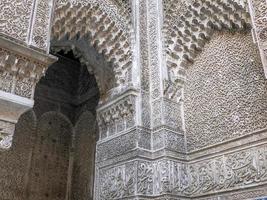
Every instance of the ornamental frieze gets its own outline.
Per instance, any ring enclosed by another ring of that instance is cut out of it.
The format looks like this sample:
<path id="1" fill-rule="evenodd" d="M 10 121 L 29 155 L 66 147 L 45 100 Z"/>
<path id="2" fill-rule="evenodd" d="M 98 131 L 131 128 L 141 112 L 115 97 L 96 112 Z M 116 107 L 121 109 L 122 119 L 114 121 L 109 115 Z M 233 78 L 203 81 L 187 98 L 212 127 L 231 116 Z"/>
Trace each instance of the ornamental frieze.
<path id="1" fill-rule="evenodd" d="M 209 195 L 221 193 L 227 191 L 233 191 L 239 188 L 248 188 L 254 185 L 263 185 L 267 183 L 267 144 L 231 153 L 224 154 L 198 161 L 184 162 L 167 159 L 162 159 L 154 161 L 150 161 L 140 160 L 109 168 L 105 168 L 99 169 L 99 174 L 100 178 L 98 184 L 100 193 L 97 199 L 113 199 L 124 198 L 134 195 L 151 196 L 170 195 L 178 197 L 197 197 L 209 194 Z"/>
<path id="2" fill-rule="evenodd" d="M 23 56 L 5 49 L 0 48 L 0 65 L 1 69 L 0 76 L 1 77 L 0 84 L 0 90 L 10 93 L 15 94 L 19 96 L 28 98 L 33 99 L 33 92 L 37 83 L 44 74 L 47 68 L 46 64 Z"/>
<path id="3" fill-rule="evenodd" d="M 127 130 L 132 127 L 136 124 L 136 95 L 131 93 L 129 94 L 126 93 L 122 98 L 113 100 L 112 103 L 107 104 L 109 105 L 100 106 L 98 110 L 97 111 L 97 120 L 99 127 L 100 135 L 102 139 L 110 136 L 124 131 Z"/>

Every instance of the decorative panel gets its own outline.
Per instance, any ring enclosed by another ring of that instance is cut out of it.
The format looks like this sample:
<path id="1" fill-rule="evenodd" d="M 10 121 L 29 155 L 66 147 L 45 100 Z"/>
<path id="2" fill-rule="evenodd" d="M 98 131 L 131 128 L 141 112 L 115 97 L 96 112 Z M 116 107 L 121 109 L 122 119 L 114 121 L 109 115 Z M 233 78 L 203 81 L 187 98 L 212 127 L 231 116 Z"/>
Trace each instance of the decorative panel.
<path id="1" fill-rule="evenodd" d="M 33 17 L 33 21 L 30 45 L 31 45 L 48 53 L 49 52 L 50 34 L 51 20 L 53 8 L 54 0 L 36 0 L 35 8 Z"/>
<path id="2" fill-rule="evenodd" d="M 0 32 L 1 36 L 6 37 L 17 40 L 20 42 L 27 43 L 28 35 L 30 27 L 31 15 L 34 3 L 35 0 L 1 0 L 0 3 Z"/>
<path id="3" fill-rule="evenodd" d="M 216 33 L 200 55 L 196 60 L 196 62 L 187 69 L 187 81 L 185 85 L 185 119 L 187 140 L 189 150 L 192 150 L 209 146 L 248 134 L 267 127 L 267 82 L 265 79 L 258 51 L 250 35 L 246 34 Z"/>

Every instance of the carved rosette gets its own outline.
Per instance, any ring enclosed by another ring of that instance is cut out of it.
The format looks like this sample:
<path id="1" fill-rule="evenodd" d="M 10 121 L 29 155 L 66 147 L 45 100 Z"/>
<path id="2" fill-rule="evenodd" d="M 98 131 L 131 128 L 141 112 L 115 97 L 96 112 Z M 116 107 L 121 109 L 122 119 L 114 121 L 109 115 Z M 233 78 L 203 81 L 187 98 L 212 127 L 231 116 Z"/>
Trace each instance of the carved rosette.
<path id="1" fill-rule="evenodd" d="M 122 132 L 128 130 L 136 125 L 136 98 L 137 96 L 135 92 L 134 92 L 129 91 L 124 94 L 118 99 L 112 100 L 100 106 L 97 111 L 97 121 L 99 126 L 99 130 L 101 139 L 107 138 L 115 134 L 117 134 Z"/>

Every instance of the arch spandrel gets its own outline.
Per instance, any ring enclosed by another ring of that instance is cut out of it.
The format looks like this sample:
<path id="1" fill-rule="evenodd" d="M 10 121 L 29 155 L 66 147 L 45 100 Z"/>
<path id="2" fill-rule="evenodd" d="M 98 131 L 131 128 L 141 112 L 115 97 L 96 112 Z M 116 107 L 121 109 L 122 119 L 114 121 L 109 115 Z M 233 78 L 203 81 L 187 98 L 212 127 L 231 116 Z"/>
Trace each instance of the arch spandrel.
<path id="1" fill-rule="evenodd" d="M 205 44 L 212 36 L 215 30 L 223 31 L 224 30 L 232 32 L 241 31 L 249 31 L 251 27 L 251 22 L 248 5 L 246 1 L 233 0 L 227 1 L 218 1 L 206 0 L 202 1 L 198 0 L 186 1 L 179 2 L 180 5 L 177 10 L 173 8 L 176 3 L 177 5 L 177 0 L 165 1 L 165 19 L 164 23 L 165 43 L 165 52 L 166 56 L 168 77 L 166 90 L 168 90 L 171 84 L 178 85 L 183 83 L 185 79 L 185 70 L 186 66 L 194 61 L 194 59 L 203 48 Z"/>
<path id="2" fill-rule="evenodd" d="M 57 51 L 61 49 L 68 51 L 71 49 L 77 54 L 83 64 L 85 64 L 96 77 L 102 94 L 107 94 L 107 91 L 115 87 L 120 87 L 127 84 L 131 78 L 132 55 L 131 40 L 131 24 L 130 9 L 128 1 L 117 1 L 115 2 L 107 0 L 98 1 L 93 0 L 89 1 L 58 1 L 56 4 L 53 27 L 52 28 L 52 39 L 51 44 L 52 50 Z M 90 55 L 88 56 L 88 46 L 94 48 L 102 60 L 103 57 L 107 67 L 103 69 L 99 69 L 103 66 L 90 65 Z M 107 82 L 110 88 L 106 88 Z M 111 69 L 107 69 L 112 65 Z M 105 76 L 109 73 L 109 77 Z"/>

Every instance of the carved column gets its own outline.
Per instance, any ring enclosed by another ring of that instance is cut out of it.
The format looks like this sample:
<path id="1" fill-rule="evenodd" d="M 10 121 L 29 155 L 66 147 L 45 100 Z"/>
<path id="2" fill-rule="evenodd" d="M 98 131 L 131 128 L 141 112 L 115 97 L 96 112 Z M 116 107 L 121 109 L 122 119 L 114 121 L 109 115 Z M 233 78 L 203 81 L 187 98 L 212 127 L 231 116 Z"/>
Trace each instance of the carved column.
<path id="1" fill-rule="evenodd" d="M 148 3 L 149 6 L 148 11 L 148 19 L 149 41 L 150 43 L 148 47 L 150 54 L 150 65 L 151 73 L 150 71 L 151 92 L 150 96 L 152 113 L 152 142 L 153 146 L 152 149 L 156 151 L 164 149 L 167 151 L 180 153 L 185 151 L 183 129 L 182 97 L 183 93 L 182 88 L 183 79 L 177 79 L 173 81 L 166 67 L 166 58 L 163 49 L 164 39 L 162 31 L 163 29 L 163 4 L 162 0 L 150 0 Z"/>
<path id="2" fill-rule="evenodd" d="M 53 7 L 53 0 L 42 1 L 40 0 L 26 0 L 28 1 L 16 0 L 12 1 L 4 0 L 0 2 L 1 11 L 0 16 L 1 21 L 0 24 L 0 80 L 0 148 L 5 149 L 9 148 L 12 143 L 12 138 L 16 123 L 21 114 L 33 106 L 34 102 L 33 101 L 35 86 L 49 65 L 57 59 L 49 54 L 49 40 L 50 24 Z"/>
<path id="3" fill-rule="evenodd" d="M 143 24 L 140 19 L 139 15 L 146 18 L 147 12 L 147 1 L 129 1 L 131 4 L 133 39 L 132 45 L 133 61 L 129 82 L 115 94 L 110 94 L 106 101 L 101 102 L 97 110 L 97 119 L 99 127 L 100 140 L 97 142 L 96 159 L 95 188 L 95 193 L 94 198 L 98 200 L 109 199 L 117 199 L 130 197 L 134 197 L 138 195 L 137 182 L 137 171 L 140 158 L 146 154 L 151 154 L 151 129 L 150 89 L 150 69 L 148 55 L 149 54 L 147 46 L 148 42 L 147 24 Z"/>

